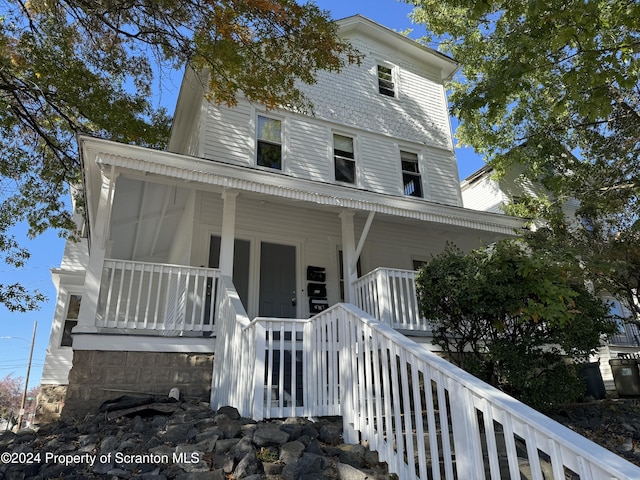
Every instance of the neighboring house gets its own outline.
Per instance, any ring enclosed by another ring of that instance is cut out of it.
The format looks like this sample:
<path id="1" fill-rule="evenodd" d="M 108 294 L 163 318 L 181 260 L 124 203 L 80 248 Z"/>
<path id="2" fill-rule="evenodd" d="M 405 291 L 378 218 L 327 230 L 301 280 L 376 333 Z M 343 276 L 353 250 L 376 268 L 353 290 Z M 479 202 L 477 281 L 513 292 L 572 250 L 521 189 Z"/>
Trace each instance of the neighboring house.
<path id="1" fill-rule="evenodd" d="M 341 31 L 365 56 L 361 66 L 350 65 L 339 74 L 321 73 L 317 83 L 304 89 L 315 106 L 315 117 L 284 110 L 270 111 L 242 100 L 232 109 L 205 101 L 202 78 L 188 69 L 178 99 L 169 151 L 158 151 L 87 137 L 79 138 L 84 176 L 87 239 L 67 244 L 61 267 L 52 273 L 58 289 L 58 302 L 42 379 L 44 397 L 68 384 L 66 406 L 70 411 L 85 408 L 119 391 L 164 392 L 178 385 L 186 396 L 208 398 L 212 357 L 216 349 L 214 285 L 219 274 L 230 275 L 249 317 L 308 317 L 339 301 L 354 302 L 354 282 L 359 275 L 381 267 L 412 270 L 451 240 L 466 250 L 512 234 L 522 223 L 512 217 L 463 209 L 443 82 L 457 71 L 457 62 L 359 15 L 339 21 Z M 50 410 L 55 410 L 59 398 L 48 398 Z M 184 374 L 186 364 L 199 366 Z"/>
<path id="2" fill-rule="evenodd" d="M 504 207 L 524 195 L 535 196 L 539 194 L 542 188 L 521 175 L 522 171 L 517 168 L 498 180 L 492 167 L 484 166 L 466 178 L 461 183 L 461 193 L 464 207 L 475 210 L 499 213 L 504 212 Z M 609 362 L 610 358 L 617 358 L 619 354 L 627 354 L 640 352 L 640 331 L 637 325 L 630 323 L 626 323 L 622 320 L 632 314 L 616 299 L 607 294 L 601 297 L 611 305 L 611 314 L 619 318 L 619 333 L 611 338 L 606 346 L 600 348 L 596 357 L 599 361 L 605 385 L 608 390 L 616 390 Z M 575 200 L 567 202 L 562 208 L 567 218 L 573 218 L 579 203 Z"/>

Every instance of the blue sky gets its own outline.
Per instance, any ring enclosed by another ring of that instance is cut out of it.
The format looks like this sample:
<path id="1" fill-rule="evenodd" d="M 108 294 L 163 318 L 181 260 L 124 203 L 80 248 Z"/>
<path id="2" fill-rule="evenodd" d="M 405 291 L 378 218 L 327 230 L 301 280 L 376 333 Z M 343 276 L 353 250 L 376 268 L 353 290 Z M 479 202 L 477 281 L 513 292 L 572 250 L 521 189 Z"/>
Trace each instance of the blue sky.
<path id="1" fill-rule="evenodd" d="M 55 306 L 56 292 L 51 279 L 50 270 L 59 266 L 65 242 L 54 232 L 48 232 L 31 241 L 26 240 L 26 227 L 20 226 L 13 231 L 20 242 L 24 242 L 31 252 L 32 256 L 26 267 L 17 271 L 4 264 L 0 264 L 0 282 L 7 283 L 20 282 L 30 289 L 38 289 L 50 299 L 37 311 L 25 313 L 12 313 L 0 306 L 0 379 L 9 374 L 24 377 L 26 373 L 30 343 L 34 321 L 38 321 L 38 328 L 29 385 L 33 386 L 39 383 L 45 356 Z M 396 30 L 414 29 L 411 37 L 418 38 L 425 34 L 424 27 L 411 24 L 408 15 L 412 10 L 412 6 L 393 0 L 317 0 L 316 4 L 321 8 L 330 11 L 332 18 L 339 19 L 359 13 L 383 25 Z M 158 102 L 172 112 L 174 108 L 180 81 L 170 76 L 171 81 L 163 80 L 161 91 L 156 92 Z M 482 161 L 470 149 L 456 150 L 461 178 L 465 177 L 482 166 Z"/>

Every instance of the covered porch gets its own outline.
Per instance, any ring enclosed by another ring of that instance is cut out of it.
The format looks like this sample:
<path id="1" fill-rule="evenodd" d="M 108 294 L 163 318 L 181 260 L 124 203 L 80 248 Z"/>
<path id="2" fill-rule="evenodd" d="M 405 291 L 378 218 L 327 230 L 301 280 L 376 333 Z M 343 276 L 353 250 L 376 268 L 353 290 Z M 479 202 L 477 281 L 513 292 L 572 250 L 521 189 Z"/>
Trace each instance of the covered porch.
<path id="1" fill-rule="evenodd" d="M 85 167 L 90 256 L 78 323 L 74 330 L 74 349 L 84 349 L 97 342 L 88 338 L 96 334 L 137 334 L 153 332 L 186 338 L 206 338 L 215 334 L 216 302 L 215 286 L 219 276 L 231 277 L 249 317 L 307 318 L 324 308 L 340 302 L 356 303 L 358 295 L 364 307 L 375 298 L 370 280 L 357 281 L 363 273 L 381 268 L 407 271 L 452 240 L 464 249 L 490 243 L 522 227 L 520 220 L 502 215 L 471 211 L 456 206 L 439 204 L 411 197 L 385 195 L 351 187 L 321 183 L 257 169 L 226 164 L 92 139 L 82 141 Z M 306 272 L 315 268 L 323 272 L 324 281 L 314 282 Z M 400 320 L 408 330 L 419 330 L 417 320 Z M 212 350 L 211 342 L 202 342 L 201 348 Z M 320 295 L 311 291 L 319 286 Z"/>

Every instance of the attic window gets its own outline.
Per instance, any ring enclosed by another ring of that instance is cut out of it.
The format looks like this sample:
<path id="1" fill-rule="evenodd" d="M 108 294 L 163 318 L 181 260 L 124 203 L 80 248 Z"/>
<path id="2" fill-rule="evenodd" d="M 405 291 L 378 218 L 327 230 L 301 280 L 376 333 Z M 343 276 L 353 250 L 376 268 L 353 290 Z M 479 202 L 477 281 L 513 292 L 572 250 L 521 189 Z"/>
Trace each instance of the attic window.
<path id="1" fill-rule="evenodd" d="M 263 116 L 258 116 L 257 129 L 257 165 L 274 169 L 282 170 L 282 151 L 281 128 L 281 121 L 279 120 Z"/>
<path id="2" fill-rule="evenodd" d="M 416 153 L 401 151 L 400 153 L 402 170 L 403 184 L 403 188 L 404 194 L 408 196 L 423 197 L 421 176 L 419 171 L 418 156 Z"/>
<path id="3" fill-rule="evenodd" d="M 381 94 L 392 97 L 395 97 L 395 86 L 393 80 L 393 75 L 392 68 L 384 65 L 377 65 L 377 72 L 379 92 Z"/>

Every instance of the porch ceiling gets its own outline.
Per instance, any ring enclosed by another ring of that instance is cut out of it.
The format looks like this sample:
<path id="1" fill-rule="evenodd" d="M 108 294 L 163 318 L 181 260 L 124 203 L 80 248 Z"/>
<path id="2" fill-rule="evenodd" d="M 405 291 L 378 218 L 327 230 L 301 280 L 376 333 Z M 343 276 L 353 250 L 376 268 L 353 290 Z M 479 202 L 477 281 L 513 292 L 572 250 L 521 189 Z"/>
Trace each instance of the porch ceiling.
<path id="1" fill-rule="evenodd" d="M 111 220 L 111 239 L 117 239 L 112 245 L 110 256 L 114 258 L 143 261 L 158 260 L 167 260 L 174 237 L 179 227 L 180 218 L 184 211 L 188 194 L 188 190 L 169 185 L 146 182 L 121 176 L 117 181 Z"/>

